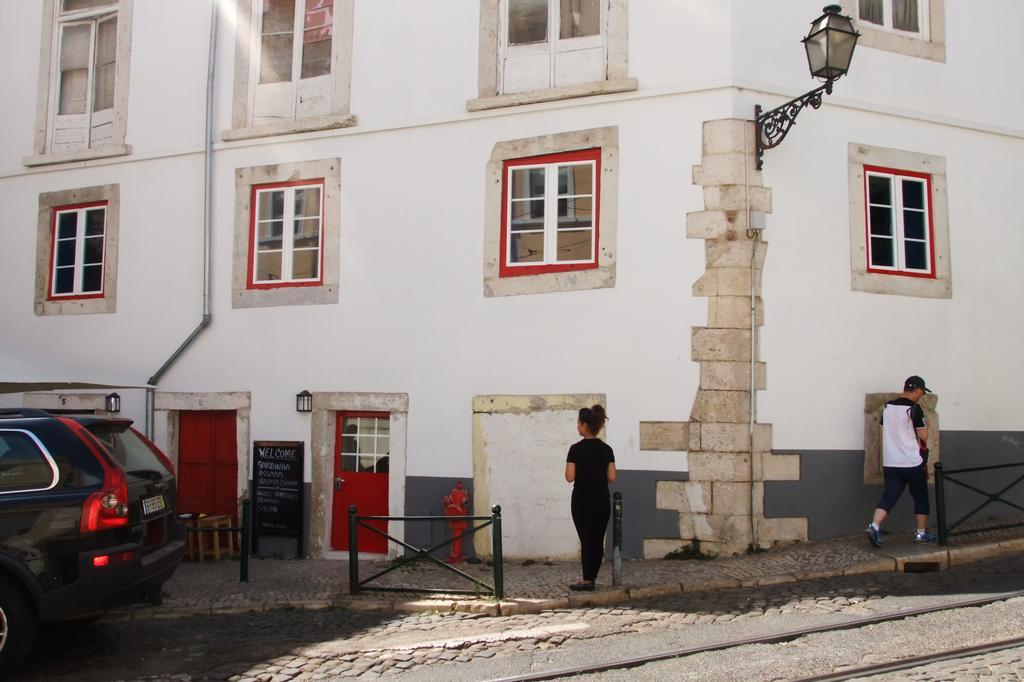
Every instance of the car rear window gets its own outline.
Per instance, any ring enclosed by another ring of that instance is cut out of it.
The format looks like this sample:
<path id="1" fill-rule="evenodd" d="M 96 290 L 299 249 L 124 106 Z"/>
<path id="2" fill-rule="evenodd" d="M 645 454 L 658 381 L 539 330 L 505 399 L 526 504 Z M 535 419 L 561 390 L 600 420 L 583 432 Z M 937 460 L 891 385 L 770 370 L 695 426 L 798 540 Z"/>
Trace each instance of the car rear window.
<path id="1" fill-rule="evenodd" d="M 50 458 L 43 452 L 41 444 L 28 433 L 20 430 L 0 430 L 0 492 L 11 492 L 37 490 L 44 490 L 53 486 L 56 479 L 56 470 Z"/>
<path id="2" fill-rule="evenodd" d="M 98 440 L 103 443 L 124 469 L 126 473 L 141 476 L 151 476 L 155 474 L 162 477 L 172 473 L 146 443 L 130 428 L 114 425 L 95 424 L 88 428 Z"/>

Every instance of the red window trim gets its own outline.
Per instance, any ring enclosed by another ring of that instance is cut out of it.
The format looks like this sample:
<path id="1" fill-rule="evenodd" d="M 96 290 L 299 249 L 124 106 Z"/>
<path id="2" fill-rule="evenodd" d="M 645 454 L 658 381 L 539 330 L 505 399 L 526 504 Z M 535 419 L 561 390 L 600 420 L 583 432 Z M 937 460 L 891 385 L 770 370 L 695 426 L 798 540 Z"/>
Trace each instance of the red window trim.
<path id="1" fill-rule="evenodd" d="M 324 258 L 326 250 L 326 231 L 324 226 L 325 208 L 326 199 L 325 192 L 325 178 L 312 178 L 300 180 L 257 184 L 252 185 L 250 191 L 250 211 L 248 257 L 247 274 L 247 289 L 260 290 L 274 289 L 290 287 L 318 287 L 323 286 L 324 267 Z M 320 184 L 321 191 L 320 238 L 320 259 L 318 272 L 319 276 L 316 280 L 299 282 L 254 282 L 255 254 L 255 246 L 256 238 L 255 229 L 257 209 L 257 194 L 258 190 L 263 190 Z"/>
<path id="2" fill-rule="evenodd" d="M 601 147 L 505 160 L 502 167 L 501 217 L 499 259 L 499 277 L 511 277 L 595 269 L 599 268 L 600 237 Z M 527 165 L 572 162 L 577 161 L 593 161 L 595 178 L 593 227 L 594 231 L 594 258 L 592 262 L 568 264 L 511 265 L 507 264 L 508 236 L 508 176 L 510 168 Z"/>
<path id="3" fill-rule="evenodd" d="M 47 301 L 67 301 L 101 299 L 105 297 L 105 281 L 107 269 L 106 253 L 107 235 L 107 219 L 109 215 L 109 200 L 104 200 L 58 206 L 51 208 L 51 248 L 50 252 L 47 297 Z M 103 275 L 101 279 L 101 291 L 85 294 L 54 294 L 54 268 L 56 252 L 57 234 L 57 213 L 97 207 L 102 205 L 106 210 L 104 218 L 104 234 Z"/>
<path id="4" fill-rule="evenodd" d="M 932 174 L 871 165 L 863 165 L 863 189 L 865 218 L 864 222 L 866 269 L 867 273 L 916 278 L 936 279 L 935 246 L 934 233 L 932 189 Z M 930 272 L 910 272 L 903 270 L 872 267 L 870 257 L 870 220 L 869 216 L 870 206 L 868 191 L 868 176 L 869 172 L 883 173 L 895 176 L 903 176 L 925 180 L 925 186 L 927 209 L 927 222 Z"/>

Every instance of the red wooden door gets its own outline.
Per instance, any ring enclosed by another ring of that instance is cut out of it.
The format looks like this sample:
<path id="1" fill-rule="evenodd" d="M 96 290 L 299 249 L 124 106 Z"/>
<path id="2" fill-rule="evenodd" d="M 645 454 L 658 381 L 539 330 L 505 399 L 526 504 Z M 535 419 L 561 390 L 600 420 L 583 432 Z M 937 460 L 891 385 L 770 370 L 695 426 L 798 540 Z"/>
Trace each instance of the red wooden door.
<path id="1" fill-rule="evenodd" d="M 236 411 L 180 411 L 179 416 L 178 478 L 178 512 L 184 512 L 228 515 L 237 522 L 238 476 L 236 442 Z"/>
<path id="2" fill-rule="evenodd" d="M 390 419 L 388 413 L 370 412 L 340 412 L 337 418 L 334 458 L 333 501 L 332 508 L 332 548 L 336 550 L 349 550 L 348 507 L 356 504 L 359 515 L 376 515 L 385 516 L 389 514 L 388 476 L 390 448 Z M 362 527 L 358 532 L 358 548 L 360 552 L 387 553 L 387 539 Z M 387 522 L 368 522 L 386 533 Z"/>

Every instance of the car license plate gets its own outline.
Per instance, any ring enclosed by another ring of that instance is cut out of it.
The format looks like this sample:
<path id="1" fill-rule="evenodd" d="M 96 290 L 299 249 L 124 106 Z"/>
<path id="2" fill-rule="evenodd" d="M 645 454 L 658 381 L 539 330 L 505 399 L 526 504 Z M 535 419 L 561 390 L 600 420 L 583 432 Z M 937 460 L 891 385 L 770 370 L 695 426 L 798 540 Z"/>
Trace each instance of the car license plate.
<path id="1" fill-rule="evenodd" d="M 148 515 L 166 508 L 164 497 L 161 495 L 157 495 L 157 496 L 146 498 L 142 500 L 143 514 Z"/>

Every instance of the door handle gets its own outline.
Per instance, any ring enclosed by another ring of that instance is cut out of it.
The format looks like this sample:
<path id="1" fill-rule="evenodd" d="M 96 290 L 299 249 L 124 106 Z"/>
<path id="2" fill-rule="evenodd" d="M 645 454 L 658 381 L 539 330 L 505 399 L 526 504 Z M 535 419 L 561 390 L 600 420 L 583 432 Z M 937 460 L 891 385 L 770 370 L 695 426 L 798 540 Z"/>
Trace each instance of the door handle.
<path id="1" fill-rule="evenodd" d="M 335 477 L 334 482 L 334 491 L 340 491 L 345 481 L 340 477 Z"/>

